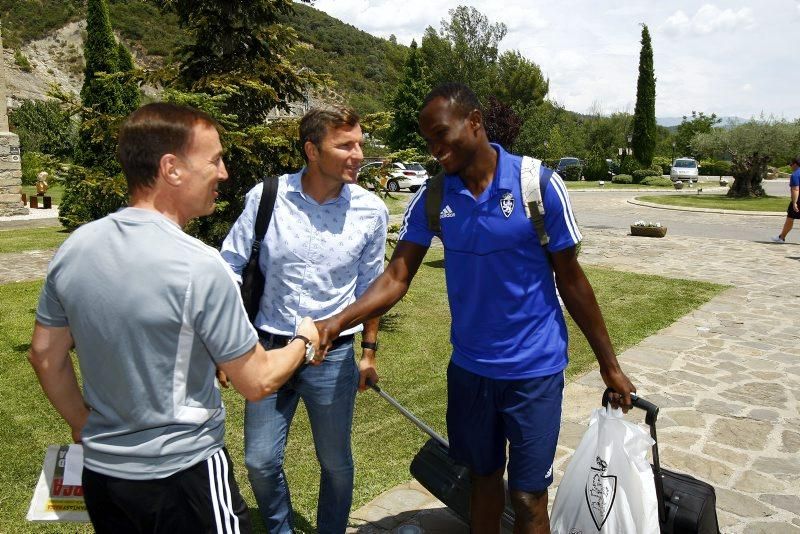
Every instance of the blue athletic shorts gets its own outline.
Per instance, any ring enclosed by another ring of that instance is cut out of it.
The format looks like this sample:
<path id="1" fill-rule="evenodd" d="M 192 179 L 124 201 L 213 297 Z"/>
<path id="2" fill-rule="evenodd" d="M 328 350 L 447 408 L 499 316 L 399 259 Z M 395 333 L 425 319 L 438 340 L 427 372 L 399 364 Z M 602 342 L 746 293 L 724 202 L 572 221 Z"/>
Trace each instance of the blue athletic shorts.
<path id="1" fill-rule="evenodd" d="M 510 489 L 533 493 L 546 489 L 553 481 L 553 463 L 559 434 L 564 383 L 563 372 L 543 377 L 518 380 L 499 380 L 476 375 L 450 362 L 448 369 L 448 390 L 447 425 L 451 458 L 470 468 L 474 474 L 481 476 L 488 475 L 506 466 L 506 445 L 509 444 L 508 480 Z"/>

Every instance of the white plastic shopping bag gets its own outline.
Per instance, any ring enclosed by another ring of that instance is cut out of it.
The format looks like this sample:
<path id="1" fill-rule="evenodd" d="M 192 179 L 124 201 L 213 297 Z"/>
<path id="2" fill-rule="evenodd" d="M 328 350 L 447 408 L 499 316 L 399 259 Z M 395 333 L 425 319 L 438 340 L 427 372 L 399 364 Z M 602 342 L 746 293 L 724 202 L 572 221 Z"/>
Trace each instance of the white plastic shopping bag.
<path id="1" fill-rule="evenodd" d="M 567 468 L 556 495 L 551 516 L 551 529 L 553 534 L 587 534 L 591 533 L 626 534 L 659 534 L 657 499 L 652 469 L 645 455 L 654 443 L 647 430 L 643 427 L 624 420 L 622 410 L 609 407 L 594 409 L 588 427 Z"/>

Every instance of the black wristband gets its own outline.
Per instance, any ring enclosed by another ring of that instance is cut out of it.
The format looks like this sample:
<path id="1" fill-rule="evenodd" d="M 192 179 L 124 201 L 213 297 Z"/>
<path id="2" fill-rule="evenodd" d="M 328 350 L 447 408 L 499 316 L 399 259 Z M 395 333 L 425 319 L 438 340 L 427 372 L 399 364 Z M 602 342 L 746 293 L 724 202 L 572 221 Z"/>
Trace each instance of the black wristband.
<path id="1" fill-rule="evenodd" d="M 311 343 L 309 338 L 303 335 L 299 334 L 295 334 L 289 341 L 287 344 L 292 342 L 297 339 L 303 340 L 304 344 L 306 344 Z"/>
<path id="2" fill-rule="evenodd" d="M 374 351 L 378 351 L 378 344 L 376 340 L 376 342 L 372 342 L 362 341 L 361 344 L 361 348 L 364 349 L 370 349 Z"/>

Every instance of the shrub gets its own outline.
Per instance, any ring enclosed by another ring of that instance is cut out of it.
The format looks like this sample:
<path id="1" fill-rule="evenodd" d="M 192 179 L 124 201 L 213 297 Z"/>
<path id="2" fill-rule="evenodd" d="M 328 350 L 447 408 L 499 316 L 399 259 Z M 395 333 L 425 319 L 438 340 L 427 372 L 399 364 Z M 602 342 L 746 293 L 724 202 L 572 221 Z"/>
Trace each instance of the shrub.
<path id="1" fill-rule="evenodd" d="M 642 179 L 640 183 L 643 185 L 652 186 L 671 186 L 672 182 L 670 178 L 662 176 L 649 176 Z"/>
<path id="2" fill-rule="evenodd" d="M 582 167 L 579 165 L 571 165 L 565 168 L 562 174 L 562 178 L 566 181 L 580 181 L 581 177 Z"/>
<path id="3" fill-rule="evenodd" d="M 672 160 L 666 157 L 658 156 L 653 159 L 652 168 L 661 168 L 661 175 L 669 175 L 671 170 Z"/>
<path id="4" fill-rule="evenodd" d="M 632 175 L 634 171 L 639 170 L 643 167 L 639 164 L 634 157 L 628 156 L 623 159 L 620 166 L 620 174 L 628 174 Z"/>
<path id="5" fill-rule="evenodd" d="M 699 174 L 703 176 L 721 176 L 730 175 L 732 166 L 731 162 L 722 160 L 704 160 L 698 163 L 700 164 Z"/>
<path id="6" fill-rule="evenodd" d="M 632 175 L 634 183 L 640 183 L 643 179 L 647 177 L 656 176 L 660 177 L 662 174 L 660 169 L 641 169 L 639 170 L 633 171 Z"/>
<path id="7" fill-rule="evenodd" d="M 619 174 L 612 177 L 612 183 L 621 184 L 629 184 L 633 183 L 633 178 L 631 175 L 625 174 Z"/>
<path id="8" fill-rule="evenodd" d="M 17 66 L 24 72 L 32 72 L 32 66 L 29 61 L 27 57 L 23 54 L 21 50 L 16 50 L 14 54 L 14 59 Z"/>
<path id="9" fill-rule="evenodd" d="M 62 179 L 65 185 L 64 194 L 59 209 L 59 220 L 66 229 L 72 230 L 86 223 L 100 218 L 119 209 L 127 204 L 127 185 L 123 174 L 118 174 L 110 177 L 101 170 L 93 170 L 74 165 L 65 170 L 65 175 Z"/>
<path id="10" fill-rule="evenodd" d="M 604 180 L 608 178 L 609 174 L 609 170 L 608 165 L 601 151 L 597 150 L 593 150 L 590 154 L 584 171 L 584 174 L 587 180 L 594 181 Z"/>
<path id="11" fill-rule="evenodd" d="M 21 160 L 22 176 L 21 180 L 23 185 L 34 185 L 37 181 L 39 172 L 47 171 L 52 177 L 60 164 L 56 159 L 49 155 L 31 151 L 26 151 L 22 153 Z"/>
<path id="12" fill-rule="evenodd" d="M 61 159 L 71 158 L 76 139 L 76 127 L 67 113 L 63 111 L 58 102 L 52 100 L 44 101 L 26 100 L 15 110 L 10 115 L 11 129 L 19 136 L 23 154 L 27 152 L 36 152 L 53 155 Z"/>

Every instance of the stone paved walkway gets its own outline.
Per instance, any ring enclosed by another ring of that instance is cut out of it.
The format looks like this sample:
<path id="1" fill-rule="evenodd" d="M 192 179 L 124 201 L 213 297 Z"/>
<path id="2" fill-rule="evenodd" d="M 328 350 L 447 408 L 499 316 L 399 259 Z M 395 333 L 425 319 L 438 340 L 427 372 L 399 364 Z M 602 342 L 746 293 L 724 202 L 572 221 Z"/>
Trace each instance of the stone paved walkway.
<path id="1" fill-rule="evenodd" d="M 587 230 L 580 260 L 585 264 L 600 265 L 627 271 L 716 282 L 734 286 L 705 305 L 620 355 L 620 360 L 642 395 L 660 406 L 659 435 L 662 465 L 711 482 L 717 490 L 719 523 L 723 533 L 800 533 L 800 346 L 800 323 L 795 312 L 800 302 L 800 289 L 795 278 L 800 269 L 800 246 L 669 236 L 663 239 L 634 238 L 619 231 Z M 425 532 L 466 532 L 465 528 L 423 489 L 413 483 L 390 490 L 352 514 L 352 533 L 398 532 L 403 525 L 413 525 Z M 556 484 L 559 480 L 604 389 L 596 370 L 567 385 L 562 428 L 556 459 Z M 631 412 L 632 420 L 643 420 L 643 414 Z"/>

